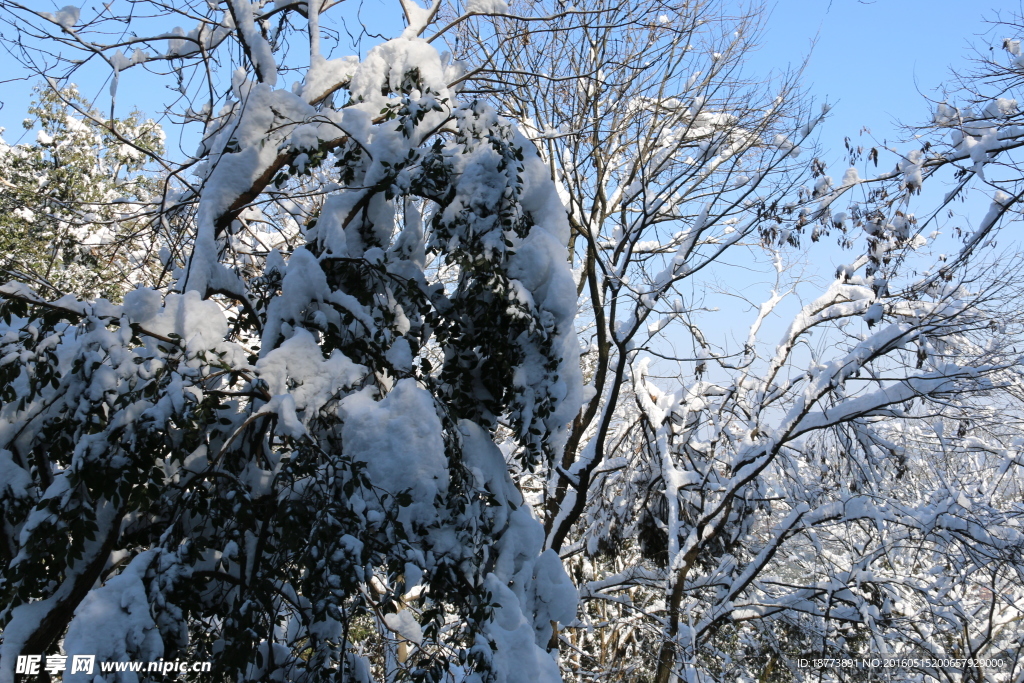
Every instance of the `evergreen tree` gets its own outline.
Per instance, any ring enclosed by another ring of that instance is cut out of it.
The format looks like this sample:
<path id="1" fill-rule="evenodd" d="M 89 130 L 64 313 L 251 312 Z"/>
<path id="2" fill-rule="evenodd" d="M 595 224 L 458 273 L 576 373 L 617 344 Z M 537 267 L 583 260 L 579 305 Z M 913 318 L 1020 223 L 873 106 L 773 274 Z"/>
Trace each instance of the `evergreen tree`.
<path id="1" fill-rule="evenodd" d="M 438 52 L 415 34 L 424 19 L 413 12 L 405 35 L 375 48 L 362 61 L 325 59 L 315 50 L 304 81 L 292 90 L 274 88 L 279 66 L 244 2 L 207 12 L 229 54 L 245 55 L 219 113 L 209 118 L 194 183 L 163 202 L 167 221 L 188 231 L 193 246 L 172 287 L 134 289 L 119 304 L 82 297 L 49 302 L 16 283 L 3 286 L 0 360 L 0 563 L 0 681 L 11 681 L 18 654 L 93 654 L 99 661 L 212 660 L 216 680 L 360 681 L 397 679 L 550 682 L 560 680 L 557 662 L 547 650 L 556 623 L 574 620 L 577 595 L 554 551 L 542 552 L 543 530 L 511 479 L 493 433 L 509 429 L 530 466 L 560 451 L 580 396 L 574 291 L 566 257 L 568 225 L 544 165 L 517 129 L 478 101 L 459 102 Z M 294 249 L 259 251 L 259 243 L 313 193 Z M 293 22 L 302 18 L 294 3 L 282 11 Z M 216 47 L 199 32 L 203 55 Z"/>
<path id="2" fill-rule="evenodd" d="M 149 283 L 158 271 L 154 240 L 136 214 L 143 210 L 161 186 L 147 170 L 147 161 L 163 152 L 164 133 L 160 126 L 137 111 L 123 119 L 105 119 L 85 102 L 74 85 L 58 89 L 40 86 L 24 123 L 27 130 L 39 125 L 35 143 L 9 146 L 0 139 L 0 271 L 5 279 L 20 280 L 42 288 L 47 294 L 72 292 L 89 297 L 100 295 L 117 298 L 134 283 Z"/>

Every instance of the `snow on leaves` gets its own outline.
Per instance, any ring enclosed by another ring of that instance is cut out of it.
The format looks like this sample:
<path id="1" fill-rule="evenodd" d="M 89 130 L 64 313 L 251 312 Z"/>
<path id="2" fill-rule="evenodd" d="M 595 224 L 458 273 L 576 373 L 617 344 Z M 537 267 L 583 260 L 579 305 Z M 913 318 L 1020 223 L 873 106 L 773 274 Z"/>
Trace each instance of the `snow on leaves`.
<path id="1" fill-rule="evenodd" d="M 543 551 L 543 530 L 525 505 L 490 434 L 508 424 L 532 467 L 556 457 L 579 402 L 580 380 L 574 328 L 575 292 L 566 264 L 567 223 L 543 164 L 516 128 L 479 102 L 458 103 L 435 49 L 410 35 L 378 46 L 364 59 L 325 60 L 314 50 L 306 80 L 292 91 L 274 88 L 284 68 L 262 28 L 262 4 L 232 0 L 217 39 L 237 42 L 245 59 L 234 73 L 225 106 L 210 119 L 194 175 L 200 182 L 176 192 L 166 205 L 176 224 L 185 220 L 195 239 L 173 290 L 140 288 L 125 294 L 123 305 L 66 298 L 50 304 L 23 287 L 7 285 L 2 294 L 0 467 L 4 475 L 0 681 L 10 681 L 18 654 L 75 645 L 116 660 L 179 657 L 213 661 L 219 671 L 246 679 L 365 680 L 404 669 L 415 680 L 440 680 L 458 670 L 471 681 L 559 681 L 558 665 L 547 651 L 553 622 L 573 620 L 577 595 L 556 554 Z M 263 251 L 263 258 L 236 259 L 240 225 L 274 216 L 270 204 L 295 208 L 303 202 L 302 245 Z M 134 65 L 118 50 L 116 69 Z M 281 11 L 298 19 L 298 5 L 284 5 Z M 332 105 L 347 90 L 347 107 Z M 178 58 L 198 58 L 180 46 Z"/>

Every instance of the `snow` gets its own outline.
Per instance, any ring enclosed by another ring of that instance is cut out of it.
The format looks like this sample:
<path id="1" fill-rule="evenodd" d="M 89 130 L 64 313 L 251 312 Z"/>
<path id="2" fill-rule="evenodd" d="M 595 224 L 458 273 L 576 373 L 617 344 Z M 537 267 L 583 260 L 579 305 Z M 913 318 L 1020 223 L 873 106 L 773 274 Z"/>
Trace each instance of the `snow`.
<path id="1" fill-rule="evenodd" d="M 774 137 L 773 142 L 776 147 L 782 151 L 788 153 L 788 156 L 795 158 L 799 156 L 801 152 L 800 148 L 790 140 L 788 136 L 780 133 Z"/>
<path id="2" fill-rule="evenodd" d="M 868 326 L 871 327 L 880 322 L 884 313 L 884 308 L 883 304 L 879 302 L 876 302 L 871 304 L 865 312 L 863 318 Z"/>
<path id="3" fill-rule="evenodd" d="M 228 329 L 227 322 L 221 309 L 215 302 L 202 299 L 197 291 L 190 291 L 183 294 L 169 293 L 160 307 L 160 294 L 152 289 L 140 288 L 125 295 L 124 311 L 131 321 L 140 324 L 146 331 L 165 336 L 176 334 L 188 345 L 199 336 L 205 344 L 213 346 L 227 336 Z"/>
<path id="4" fill-rule="evenodd" d="M 179 287 L 205 293 L 209 289 L 244 293 L 244 286 L 235 274 L 218 261 L 217 233 L 216 222 L 255 182 L 278 157 L 277 142 L 282 136 L 281 119 L 300 121 L 315 115 L 315 110 L 301 98 L 284 90 L 273 90 L 266 82 L 254 83 L 248 80 L 244 71 L 238 70 L 231 79 L 237 99 L 245 102 L 232 125 L 217 128 L 203 142 L 201 150 L 212 150 L 209 161 L 197 170 L 205 179 L 200 198 L 197 226 L 196 244 Z M 228 151 L 229 142 L 239 151 Z M 236 4 L 245 0 L 233 0 Z"/>
<path id="5" fill-rule="evenodd" d="M 346 452 L 357 461 L 367 463 L 366 472 L 372 484 L 393 496 L 408 489 L 413 504 L 402 512 L 402 519 L 428 525 L 436 517 L 435 496 L 444 494 L 448 487 L 448 465 L 440 421 L 437 415 L 432 396 L 412 379 L 400 379 L 383 400 L 376 400 L 374 389 L 368 388 L 345 397 L 339 404 L 339 411 L 343 418 L 342 437 Z"/>
<path id="6" fill-rule="evenodd" d="M 89 592 L 78 606 L 63 641 L 63 650 L 69 657 L 78 654 L 93 654 L 97 661 L 121 662 L 134 661 L 148 662 L 161 659 L 164 653 L 164 645 L 158 628 L 150 613 L 150 606 L 144 579 L 147 568 L 160 553 L 156 550 L 148 550 L 135 557 L 121 573 L 108 580 L 105 584 Z M 70 674 L 70 668 L 63 678 L 69 683 L 88 683 L 94 676 L 81 672 Z M 122 681 L 139 681 L 137 675 L 129 672 L 122 674 Z"/>
<path id="7" fill-rule="evenodd" d="M 558 379 L 549 391 L 557 398 L 556 409 L 545 421 L 554 436 L 551 441 L 554 450 L 559 451 L 567 435 L 565 428 L 578 413 L 583 402 L 582 389 L 583 384 L 579 361 L 579 348 L 573 321 L 576 313 L 576 290 L 571 271 L 566 267 L 569 232 L 568 218 L 555 186 L 551 183 L 547 168 L 537 153 L 529 153 L 523 161 L 523 189 L 521 200 L 523 208 L 533 216 L 537 224 L 509 261 L 509 273 L 520 280 L 530 292 L 535 304 L 552 315 L 556 323 L 553 345 L 556 353 L 561 359 L 558 370 Z M 515 141 L 526 150 L 534 150 L 526 138 L 517 132 Z M 528 375 L 528 382 L 536 378 Z M 544 279 L 537 276 L 544 272 Z"/>
<path id="8" fill-rule="evenodd" d="M 110 56 L 109 61 L 111 67 L 116 73 L 134 64 L 135 62 L 134 58 L 127 58 L 121 50 L 117 50 Z"/>
<path id="9" fill-rule="evenodd" d="M 41 621 L 57 602 L 55 596 L 47 599 L 24 603 L 11 610 L 11 620 L 5 625 L 3 643 L 0 643 L 0 683 L 15 683 L 24 677 L 15 673 L 16 656 L 20 653 L 32 631 Z"/>
<path id="10" fill-rule="evenodd" d="M 14 210 L 13 214 L 20 219 L 28 223 L 33 223 L 35 220 L 35 213 L 29 209 L 20 207 Z"/>
<path id="11" fill-rule="evenodd" d="M 375 115 L 391 101 L 391 96 L 382 93 L 382 87 L 393 93 L 401 93 L 403 77 L 411 69 L 418 69 L 422 82 L 421 91 L 430 91 L 443 96 L 447 93 L 447 85 L 443 76 L 444 72 L 438 52 L 425 40 L 414 37 L 404 37 L 386 42 L 371 49 L 352 77 L 348 88 L 353 101 L 367 104 L 366 110 Z"/>
<path id="12" fill-rule="evenodd" d="M 163 296 L 158 292 L 150 288 L 138 288 L 126 294 L 123 301 L 123 312 L 133 321 L 141 324 L 151 320 L 158 315 L 163 307 Z"/>
<path id="13" fill-rule="evenodd" d="M 401 38 L 414 38 L 420 35 L 431 20 L 435 13 L 441 0 L 432 0 L 429 8 L 423 8 L 414 0 L 400 0 L 401 5 L 408 21 L 408 26 L 402 34 Z"/>
<path id="14" fill-rule="evenodd" d="M 501 14 L 508 13 L 509 8 L 506 0 L 469 0 L 466 4 L 466 12 L 492 14 Z"/>
<path id="15" fill-rule="evenodd" d="M 21 604 L 11 609 L 3 633 L 4 638 L 0 648 L 0 683 L 14 683 L 16 654 L 21 653 L 24 645 L 48 614 L 62 606 L 75 603 L 70 602 L 72 590 L 84 569 L 101 555 L 105 556 L 102 541 L 93 540 L 85 543 L 83 557 L 73 566 L 67 568 L 65 579 L 47 598 Z M 41 506 L 33 510 L 21 529 L 21 539 L 22 549 L 9 565 L 15 572 L 18 564 L 27 558 L 23 543 L 36 528 L 52 533 L 54 521 L 48 506 L 64 498 L 69 489 L 67 471 L 57 475 L 42 497 Z M 104 538 L 117 518 L 115 507 L 106 501 L 96 504 L 95 515 L 99 539 Z M 142 641 L 135 640 L 138 646 L 153 646 L 153 641 L 148 639 L 144 628 L 141 634 L 137 629 L 131 633 L 136 636 L 143 636 Z M 116 638 L 117 623 L 109 634 Z"/>
<path id="16" fill-rule="evenodd" d="M 33 484 L 32 479 L 28 472 L 15 462 L 10 451 L 0 448 L 0 498 L 29 499 L 29 490 Z"/>
<path id="17" fill-rule="evenodd" d="M 168 35 L 169 37 L 167 50 L 165 54 L 170 57 L 179 55 L 182 51 L 186 43 L 183 39 L 186 35 L 183 28 L 179 27 L 175 27 Z"/>
<path id="18" fill-rule="evenodd" d="M 494 512 L 498 515 L 497 522 L 500 527 L 505 526 L 509 512 L 523 505 L 523 497 L 509 475 L 508 467 L 500 450 L 491 439 L 489 434 L 478 425 L 468 420 L 460 420 L 458 426 L 463 441 L 463 463 L 471 473 L 477 486 L 492 493 L 499 505 Z"/>
<path id="19" fill-rule="evenodd" d="M 28 285 L 22 282 L 13 280 L 0 284 L 0 294 L 9 294 L 29 299 L 30 300 L 38 301 L 39 299 Z"/>
<path id="20" fill-rule="evenodd" d="M 275 269 L 283 275 L 280 296 L 275 297 L 268 306 L 267 319 L 262 340 L 261 355 L 266 355 L 279 344 L 283 335 L 281 327 L 282 323 L 293 324 L 300 320 L 303 312 L 312 302 L 321 301 L 329 292 L 326 277 L 316 258 L 304 248 L 299 248 L 292 254 L 286 267 L 276 265 L 267 267 Z"/>
<path id="21" fill-rule="evenodd" d="M 909 152 L 905 160 L 900 162 L 899 167 L 900 172 L 904 174 L 904 186 L 913 191 L 919 191 L 923 181 L 922 173 L 923 161 L 923 156 L 921 150 L 914 150 Z"/>
<path id="22" fill-rule="evenodd" d="M 229 0 L 233 17 L 237 27 L 241 32 L 254 66 L 259 74 L 261 82 L 273 86 L 277 84 L 277 67 L 270 44 L 266 40 L 255 26 L 254 17 L 254 12 L 256 8 L 249 0 Z"/>
<path id="23" fill-rule="evenodd" d="M 988 103 L 983 111 L 985 115 L 992 118 L 1007 118 L 1019 113 L 1018 103 L 1015 99 L 1005 98 L 996 98 Z"/>
<path id="24" fill-rule="evenodd" d="M 486 586 L 496 585 L 504 588 L 499 595 L 494 588 L 489 588 L 501 604 L 495 624 L 486 631 L 499 647 L 495 655 L 499 662 L 521 661 L 524 671 L 507 671 L 502 674 L 509 683 L 533 681 L 558 681 L 557 667 L 551 668 L 553 661 L 544 650 L 551 635 L 551 622 L 571 623 L 575 618 L 578 596 L 574 586 L 566 574 L 558 555 L 551 550 L 541 552 L 544 540 L 544 529 L 523 504 L 523 498 L 513 483 L 501 453 L 484 430 L 465 419 L 458 424 L 463 437 L 464 464 L 473 474 L 477 485 L 491 492 L 499 506 L 494 508 L 498 516 L 495 523 L 506 529 L 495 546 L 494 570 L 486 579 Z"/>
<path id="25" fill-rule="evenodd" d="M 936 105 L 936 109 L 933 115 L 933 122 L 940 126 L 948 126 L 955 122 L 959 119 L 959 113 L 955 107 L 951 107 L 947 103 L 943 102 Z"/>
<path id="26" fill-rule="evenodd" d="M 336 349 L 329 358 L 324 359 L 320 347 L 309 331 L 299 328 L 293 335 L 258 361 L 256 366 L 259 377 L 267 382 L 269 392 L 274 396 L 288 396 L 291 402 L 289 407 L 296 413 L 303 413 L 302 420 L 305 424 L 318 416 L 319 412 L 330 400 L 357 383 L 368 373 L 367 368 L 354 363 Z"/>
<path id="27" fill-rule="evenodd" d="M 321 55 L 317 55 L 313 58 L 311 67 L 307 72 L 297 94 L 307 102 L 312 104 L 322 99 L 329 93 L 348 83 L 357 69 L 359 62 L 358 56 L 350 56 L 326 61 Z"/>
<path id="28" fill-rule="evenodd" d="M 388 628 L 398 634 L 403 638 L 418 645 L 422 643 L 423 635 L 421 627 L 410 610 L 400 610 L 399 612 L 384 615 L 384 620 Z"/>
<path id="29" fill-rule="evenodd" d="M 40 12 L 39 15 L 59 25 L 66 31 L 71 31 L 79 21 L 81 9 L 79 7 L 68 5 L 59 10 L 56 14 L 48 12 Z"/>
<path id="30" fill-rule="evenodd" d="M 494 610 L 494 621 L 487 624 L 483 634 L 478 635 L 472 650 L 490 663 L 495 675 L 493 679 L 496 683 L 560 683 L 561 677 L 556 663 L 535 641 L 533 628 L 522 612 L 516 595 L 492 573 L 485 579 L 484 586 L 496 606 Z"/>
<path id="31" fill-rule="evenodd" d="M 386 353 L 386 359 L 397 371 L 407 373 L 412 371 L 413 357 L 412 351 L 408 341 L 403 336 L 395 341 Z"/>

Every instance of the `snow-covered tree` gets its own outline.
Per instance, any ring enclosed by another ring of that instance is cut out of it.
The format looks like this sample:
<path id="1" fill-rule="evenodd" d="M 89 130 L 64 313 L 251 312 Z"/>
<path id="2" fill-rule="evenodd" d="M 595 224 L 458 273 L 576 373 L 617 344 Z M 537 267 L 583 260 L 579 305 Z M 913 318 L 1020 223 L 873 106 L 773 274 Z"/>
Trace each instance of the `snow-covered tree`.
<path id="1" fill-rule="evenodd" d="M 760 13 L 732 17 L 725 2 L 617 3 L 531 5 L 532 18 L 511 16 L 518 8 L 480 7 L 483 16 L 453 24 L 450 45 L 468 64 L 465 90 L 479 92 L 524 125 L 557 182 L 570 219 L 588 398 L 559 459 L 540 472 L 521 474 L 546 525 L 547 544 L 571 564 L 584 601 L 580 627 L 565 634 L 567 671 L 578 680 L 787 680 L 844 674 L 796 667 L 799 655 L 837 657 L 900 653 L 1010 657 L 1020 646 L 1021 537 L 1015 529 L 1021 480 L 1016 433 L 1005 417 L 1020 415 L 1016 312 L 1018 260 L 979 253 L 1019 195 L 1019 173 L 1008 153 L 1020 143 L 1006 93 L 988 94 L 945 154 L 936 143 L 897 158 L 893 172 L 860 176 L 854 168 L 834 183 L 807 139 L 823 115 L 806 105 L 790 76 L 761 79 L 753 50 Z M 933 168 L 966 161 L 989 169 L 1006 157 L 1015 184 L 997 195 L 992 211 L 956 254 L 942 256 L 926 220 L 913 218 L 911 200 Z M 832 234 L 846 246 L 850 260 L 815 293 L 799 250 Z M 900 672 L 906 679 L 1003 675 L 997 668 L 967 672 L 921 667 Z M 874 169 L 880 151 L 862 150 L 856 161 Z M 863 190 L 841 213 L 832 207 Z"/>
<path id="2" fill-rule="evenodd" d="M 653 681 L 877 680 L 878 671 L 799 668 L 795 658 L 905 655 L 910 662 L 886 673 L 900 680 L 996 680 L 1020 676 L 1022 580 L 1021 492 L 1019 259 L 993 250 L 998 231 L 1019 209 L 1019 42 L 1006 38 L 1010 63 L 988 61 L 966 103 L 942 102 L 933 125 L 883 173 L 887 149 L 851 149 L 851 169 L 836 183 L 813 153 L 811 134 L 825 112 L 808 106 L 791 75 L 764 80 L 752 60 L 758 15 L 731 16 L 718 2 L 440 3 L 401 1 L 408 29 L 359 58 L 328 53 L 348 4 L 330 0 L 145 1 L 51 12 L 0 0 L 0 13 L 22 36 L 21 55 L 55 78 L 100 61 L 112 70 L 111 94 L 127 69 L 167 78 L 177 100 L 166 114 L 203 130 L 198 152 L 184 163 L 147 152 L 166 171 L 161 194 L 139 211 L 175 282 L 131 291 L 117 304 L 3 285 L 0 348 L 0 630 L 0 681 L 10 681 L 17 653 L 95 653 L 100 660 L 207 659 L 232 680 L 557 681 L 556 647 L 567 679 Z M 980 180 L 995 191 L 991 211 L 956 244 L 945 243 L 912 201 L 946 169 L 960 182 L 947 204 Z M 802 272 L 800 247 L 839 235 L 848 263 L 820 282 Z M 927 658 L 1002 658 L 999 667 L 932 666 Z"/>
<path id="3" fill-rule="evenodd" d="M 166 237 L 173 284 L 129 290 L 121 303 L 70 296 L 54 301 L 16 281 L 0 286 L 0 682 L 12 682 L 18 654 L 93 654 L 99 661 L 208 660 L 218 680 L 555 682 L 561 676 L 548 646 L 555 628 L 576 618 L 577 593 L 515 484 L 493 435 L 499 427 L 515 442 L 524 467 L 560 454 L 581 401 L 573 283 L 567 260 L 569 225 L 545 166 L 526 137 L 485 103 L 453 90 L 456 72 L 421 35 L 436 14 L 403 1 L 408 29 L 359 58 L 324 54 L 322 42 L 338 2 L 189 2 L 184 0 L 43 11 L 6 0 L 0 10 L 27 41 L 45 36 L 47 52 L 74 66 L 103 59 L 119 74 L 134 68 L 168 73 L 179 94 L 193 100 L 179 114 L 204 126 L 197 156 L 170 168 L 163 193 L 149 205 L 154 234 Z"/>
<path id="4" fill-rule="evenodd" d="M 73 85 L 62 88 L 36 87 L 36 98 L 23 125 L 30 131 L 38 125 L 34 143 L 9 146 L 0 138 L 0 269 L 4 280 L 16 279 L 29 283 L 50 295 L 74 292 L 81 296 L 118 297 L 135 283 L 151 284 L 159 270 L 158 247 L 143 228 L 145 221 L 135 213 L 157 193 L 159 185 L 155 177 L 145 172 L 151 158 L 163 152 L 164 131 L 158 124 L 136 112 L 123 119 L 104 119 L 86 103 Z"/>

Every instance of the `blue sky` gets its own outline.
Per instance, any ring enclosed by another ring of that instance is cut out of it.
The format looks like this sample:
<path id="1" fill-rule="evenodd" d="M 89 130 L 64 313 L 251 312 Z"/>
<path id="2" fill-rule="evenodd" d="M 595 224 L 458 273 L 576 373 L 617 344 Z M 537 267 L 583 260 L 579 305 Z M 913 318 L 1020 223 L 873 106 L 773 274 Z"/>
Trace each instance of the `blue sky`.
<path id="1" fill-rule="evenodd" d="M 826 146 L 841 149 L 843 135 L 854 136 L 865 125 L 880 139 L 895 136 L 894 120 L 919 121 L 930 115 L 918 91 L 928 92 L 948 78 L 950 65 L 965 65 L 970 43 L 999 45 L 1003 36 L 978 36 L 988 28 L 982 18 L 993 18 L 996 4 L 954 2 L 950 0 L 778 0 L 765 24 L 763 47 L 754 57 L 758 71 L 799 64 L 811 50 L 812 41 L 818 37 L 806 73 L 806 82 L 817 99 L 836 103 L 821 140 Z M 0 81 L 0 126 L 6 127 L 9 142 L 24 119 L 30 83 Z M 398 1 L 367 0 L 364 9 L 368 19 L 398 11 Z M 9 56 L 0 52 L 0 71 L 8 78 L 20 69 Z M 102 84 L 81 84 L 86 95 L 105 91 Z M 39 5 L 63 5 L 67 0 L 43 0 Z M 122 87 L 122 100 L 127 90 Z"/>
<path id="2" fill-rule="evenodd" d="M 941 0 L 778 0 L 765 26 L 762 47 L 756 57 L 777 68 L 799 64 L 810 54 L 803 79 L 814 99 L 834 105 L 826 122 L 818 130 L 819 140 L 830 175 L 839 179 L 847 166 L 842 139 L 849 135 L 853 144 L 868 147 L 885 142 L 903 151 L 912 148 L 895 142 L 908 136 L 898 125 L 928 123 L 934 110 L 924 96 L 942 99 L 940 87 L 952 79 L 951 69 L 969 70 L 971 58 L 994 47 L 996 59 L 1004 59 L 1003 30 L 992 25 L 998 0 L 970 3 Z M 978 191 L 955 208 L 959 215 L 935 226 L 947 234 L 954 225 L 972 224 L 985 214 L 992 198 Z M 935 206 L 947 187 L 931 182 L 911 208 L 921 215 L 928 206 Z M 833 263 L 823 269 L 829 272 L 850 256 L 848 252 L 827 247 L 816 251 L 816 259 L 824 257 Z M 893 164 L 893 155 L 882 156 L 883 164 Z"/>
<path id="3" fill-rule="evenodd" d="M 763 46 L 758 57 L 773 65 L 799 64 L 808 53 L 812 54 L 804 78 L 814 97 L 834 103 L 829 122 L 822 128 L 822 144 L 840 152 L 844 135 L 856 138 L 862 126 L 870 129 L 875 138 L 892 140 L 898 133 L 894 121 L 909 123 L 928 121 L 932 113 L 921 94 L 936 95 L 935 88 L 950 78 L 950 67 L 966 67 L 972 44 L 987 52 L 988 45 L 999 47 L 1004 36 L 991 32 L 984 20 L 994 18 L 998 0 L 975 3 L 944 0 L 779 0 L 766 23 Z M 817 40 L 812 53 L 810 43 Z"/>
<path id="4" fill-rule="evenodd" d="M 822 130 L 822 141 L 827 148 L 841 149 L 843 136 L 855 137 L 862 126 L 867 126 L 878 139 L 892 139 L 896 133 L 893 120 L 921 121 L 930 115 L 918 91 L 929 92 L 948 78 L 950 65 L 965 65 L 970 43 L 1000 44 L 1002 36 L 978 37 L 987 27 L 982 18 L 993 18 L 995 8 L 984 3 L 954 2 L 950 0 L 778 0 L 765 24 L 763 46 L 754 56 L 756 72 L 800 64 L 808 52 L 812 56 L 805 73 L 807 85 L 818 100 L 827 100 L 836 105 L 826 126 Z M 0 126 L 6 127 L 8 142 L 20 136 L 20 122 L 24 118 L 31 84 L 20 81 L 0 82 Z M 398 1 L 367 0 L 364 9 L 367 18 L 377 19 L 398 10 Z M 21 69 L 8 55 L 0 52 L 0 72 L 9 77 Z M 81 83 L 85 95 L 106 93 L 102 83 Z M 124 74 L 120 97 L 123 101 L 130 88 L 131 74 Z M 52 5 L 55 10 L 67 0 L 46 0 L 39 5 Z M 817 38 L 813 53 L 810 45 Z"/>

